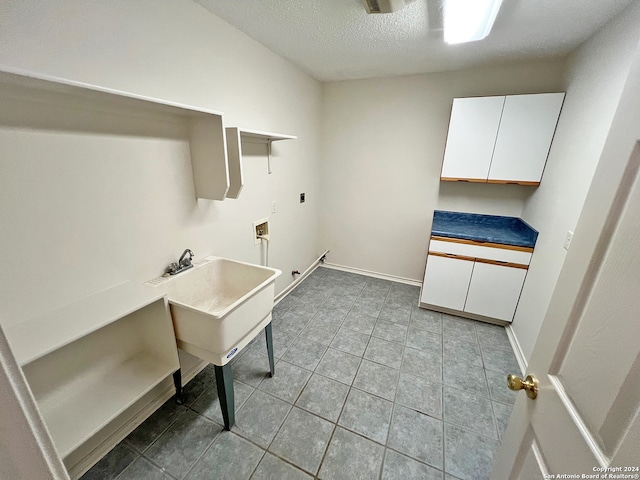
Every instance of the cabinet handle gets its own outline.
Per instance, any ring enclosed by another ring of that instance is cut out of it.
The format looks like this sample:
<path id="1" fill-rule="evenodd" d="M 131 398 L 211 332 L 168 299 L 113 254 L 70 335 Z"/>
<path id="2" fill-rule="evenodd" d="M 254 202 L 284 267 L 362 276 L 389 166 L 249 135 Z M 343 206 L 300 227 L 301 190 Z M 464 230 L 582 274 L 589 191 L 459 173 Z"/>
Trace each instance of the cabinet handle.
<path id="1" fill-rule="evenodd" d="M 528 270 L 528 265 L 514 263 L 506 261 L 492 260 L 480 258 L 476 258 L 475 260 L 479 263 L 491 264 L 501 266 L 523 269 Z"/>
<path id="2" fill-rule="evenodd" d="M 474 261 L 477 260 L 473 257 L 471 257 L 460 255 L 449 253 L 440 252 L 434 251 L 429 251 L 428 254 L 430 256 L 437 256 L 449 258 L 454 259 L 469 261 Z"/>

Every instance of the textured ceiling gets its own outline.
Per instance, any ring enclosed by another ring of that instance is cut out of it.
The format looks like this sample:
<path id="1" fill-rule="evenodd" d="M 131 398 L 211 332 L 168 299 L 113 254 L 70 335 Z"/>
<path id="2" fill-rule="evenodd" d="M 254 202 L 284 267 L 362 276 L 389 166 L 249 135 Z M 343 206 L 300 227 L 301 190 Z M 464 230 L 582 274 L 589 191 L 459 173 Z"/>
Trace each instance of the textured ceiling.
<path id="1" fill-rule="evenodd" d="M 574 49 L 603 25 L 635 0 L 504 0 L 492 32 L 486 40 L 460 45 L 448 45 L 443 42 L 440 0 L 418 0 L 396 13 L 372 15 L 366 14 L 362 0 L 194 0 L 207 9 L 275 52 L 299 66 L 317 79 L 326 81 L 453 70 L 508 61 L 564 55 Z"/>

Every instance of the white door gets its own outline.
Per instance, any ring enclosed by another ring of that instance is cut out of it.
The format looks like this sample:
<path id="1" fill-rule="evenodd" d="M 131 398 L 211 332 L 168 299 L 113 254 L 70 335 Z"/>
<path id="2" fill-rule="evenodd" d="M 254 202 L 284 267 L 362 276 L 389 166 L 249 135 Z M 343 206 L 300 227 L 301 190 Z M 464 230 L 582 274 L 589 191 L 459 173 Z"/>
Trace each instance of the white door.
<path id="1" fill-rule="evenodd" d="M 488 177 L 489 181 L 499 181 L 540 182 L 558 120 L 564 97 L 564 93 L 549 93 L 547 94 L 515 95 L 506 97 L 504 107 Z"/>
<path id="2" fill-rule="evenodd" d="M 494 465 L 492 479 L 593 478 L 640 478 L 640 248 L 640 146 L 636 146 L 629 162 L 610 162 L 603 152 L 604 163 L 612 165 L 605 168 L 601 160 L 578 224 L 527 372 L 537 378 L 539 385 L 537 399 L 530 399 L 521 391 Z M 615 472 L 629 476 L 608 476 L 607 468 L 622 469 Z M 580 475 L 576 477 L 557 477 L 561 474 Z M 608 151 L 622 150 L 614 145 Z"/>
<path id="3" fill-rule="evenodd" d="M 427 260 L 421 298 L 422 303 L 444 307 L 456 310 L 463 311 L 474 264 L 474 258 L 461 256 L 429 253 Z"/>
<path id="4" fill-rule="evenodd" d="M 441 178 L 446 179 L 466 179 L 486 182 L 497 136 L 505 97 L 500 95 L 495 97 L 457 98 L 453 101 L 451 116 L 447 138 Z"/>
<path id="5" fill-rule="evenodd" d="M 465 304 L 463 311 L 512 322 L 527 272 L 526 268 L 522 268 L 486 263 L 481 260 L 477 260 L 474 265 L 473 271 Z"/>

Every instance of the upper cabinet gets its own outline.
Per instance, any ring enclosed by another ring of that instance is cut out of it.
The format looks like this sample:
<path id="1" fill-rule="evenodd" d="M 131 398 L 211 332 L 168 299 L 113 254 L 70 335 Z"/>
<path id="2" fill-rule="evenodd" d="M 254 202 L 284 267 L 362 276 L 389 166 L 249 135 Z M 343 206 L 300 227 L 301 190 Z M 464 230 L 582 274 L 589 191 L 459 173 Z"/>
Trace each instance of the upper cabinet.
<path id="1" fill-rule="evenodd" d="M 442 181 L 463 181 L 485 183 L 511 183 L 527 185 L 539 185 L 564 98 L 564 93 L 541 94 L 466 98 L 454 98 L 441 176 Z"/>

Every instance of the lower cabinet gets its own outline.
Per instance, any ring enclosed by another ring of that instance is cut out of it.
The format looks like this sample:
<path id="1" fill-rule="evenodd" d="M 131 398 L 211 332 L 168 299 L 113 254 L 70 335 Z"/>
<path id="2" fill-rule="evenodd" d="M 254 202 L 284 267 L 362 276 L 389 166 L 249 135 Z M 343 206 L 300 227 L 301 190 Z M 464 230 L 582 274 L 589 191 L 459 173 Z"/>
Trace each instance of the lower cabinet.
<path id="1" fill-rule="evenodd" d="M 525 279 L 532 250 L 528 251 L 513 250 L 508 247 L 504 248 L 449 242 L 444 242 L 440 239 L 431 243 L 426 265 L 424 280 L 420 298 L 421 305 L 430 308 L 440 308 L 510 322 L 513 318 Z"/>

